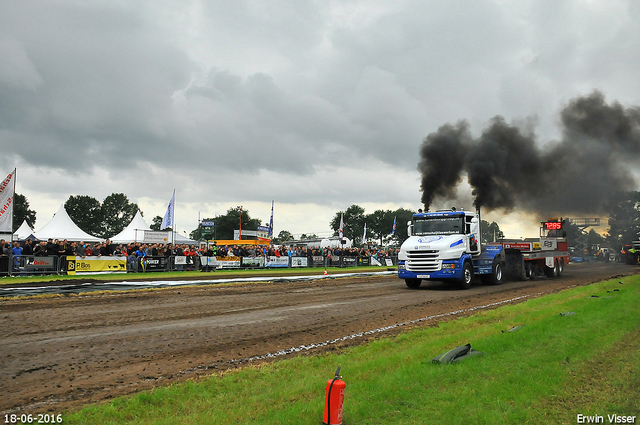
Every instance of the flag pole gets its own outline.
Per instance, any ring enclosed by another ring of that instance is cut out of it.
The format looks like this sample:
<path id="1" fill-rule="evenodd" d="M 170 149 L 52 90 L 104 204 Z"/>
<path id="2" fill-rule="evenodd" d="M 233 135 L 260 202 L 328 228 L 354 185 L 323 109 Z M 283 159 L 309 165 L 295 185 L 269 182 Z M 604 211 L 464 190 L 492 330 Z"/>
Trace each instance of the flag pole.
<path id="1" fill-rule="evenodd" d="M 11 232 L 10 241 L 12 244 L 13 240 L 13 222 L 14 218 L 15 190 L 16 186 L 17 170 L 17 166 L 14 170 L 13 175 L 14 173 L 13 182 L 13 192 L 11 206 Z"/>
<path id="2" fill-rule="evenodd" d="M 172 199 L 171 211 L 172 227 L 172 240 L 175 245 L 175 228 L 176 230 L 175 221 L 175 187 L 174 189 Z"/>

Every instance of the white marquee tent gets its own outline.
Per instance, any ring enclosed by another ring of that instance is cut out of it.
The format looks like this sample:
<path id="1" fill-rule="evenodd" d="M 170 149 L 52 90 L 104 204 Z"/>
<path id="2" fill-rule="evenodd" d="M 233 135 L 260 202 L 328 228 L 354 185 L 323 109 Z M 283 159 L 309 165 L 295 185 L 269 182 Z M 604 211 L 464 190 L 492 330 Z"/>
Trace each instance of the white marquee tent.
<path id="1" fill-rule="evenodd" d="M 61 205 L 60 209 L 56 212 L 50 221 L 38 231 L 33 234 L 38 240 L 46 240 L 50 238 L 63 240 L 76 241 L 97 242 L 102 240 L 83 231 L 73 222 L 64 208 L 64 205 Z"/>
<path id="2" fill-rule="evenodd" d="M 194 245 L 198 246 L 199 242 L 188 238 L 179 234 L 180 233 L 174 232 L 173 231 L 174 242 L 175 244 L 182 245 L 184 244 L 189 245 Z"/>
<path id="3" fill-rule="evenodd" d="M 118 244 L 122 243 L 124 244 L 134 242 L 144 242 L 145 236 L 144 232 L 153 230 L 147 225 L 139 210 L 128 226 L 121 232 L 110 239 L 112 243 Z M 198 242 L 185 237 L 176 232 L 173 232 L 173 241 L 169 237 L 169 241 L 180 245 L 185 244 L 189 245 L 193 244 L 197 246 Z"/>
<path id="4" fill-rule="evenodd" d="M 23 240 L 27 238 L 34 233 L 30 226 L 28 224 L 26 220 L 24 220 L 20 227 L 14 232 L 13 237 L 14 240 Z"/>
<path id="5" fill-rule="evenodd" d="M 142 242 L 144 239 L 144 231 L 151 230 L 143 218 L 139 210 L 138 210 L 136 214 L 132 220 L 129 224 L 123 231 L 116 235 L 111 238 L 111 243 L 121 243 Z"/>

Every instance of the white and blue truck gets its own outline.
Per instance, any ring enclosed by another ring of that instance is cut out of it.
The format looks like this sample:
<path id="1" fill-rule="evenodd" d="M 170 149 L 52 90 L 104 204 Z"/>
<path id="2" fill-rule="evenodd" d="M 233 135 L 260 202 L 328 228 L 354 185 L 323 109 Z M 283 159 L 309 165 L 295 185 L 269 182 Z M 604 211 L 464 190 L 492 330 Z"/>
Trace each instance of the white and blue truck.
<path id="1" fill-rule="evenodd" d="M 455 282 L 465 289 L 470 288 L 474 280 L 480 280 L 484 283 L 497 285 L 502 283 L 507 275 L 512 275 L 519 279 L 534 278 L 540 275 L 553 277 L 561 275 L 565 265 L 570 261 L 565 234 L 562 230 L 562 220 L 552 219 L 542 223 L 540 242 L 504 242 L 482 245 L 479 212 L 452 209 L 448 210 L 417 212 L 408 224 L 408 239 L 402 244 L 398 257 L 398 277 L 404 280 L 408 287 L 414 289 L 419 288 L 423 280 L 434 280 Z"/>

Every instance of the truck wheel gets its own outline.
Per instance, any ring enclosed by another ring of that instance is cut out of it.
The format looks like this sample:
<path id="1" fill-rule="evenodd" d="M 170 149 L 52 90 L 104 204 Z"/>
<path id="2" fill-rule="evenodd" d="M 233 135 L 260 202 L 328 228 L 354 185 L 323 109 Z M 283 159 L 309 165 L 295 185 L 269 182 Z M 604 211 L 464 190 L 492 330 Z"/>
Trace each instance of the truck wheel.
<path id="1" fill-rule="evenodd" d="M 525 267 L 527 278 L 532 280 L 535 279 L 536 275 L 536 271 L 535 266 L 534 266 L 528 262 L 527 262 L 525 266 Z"/>
<path id="2" fill-rule="evenodd" d="M 412 289 L 416 289 L 420 287 L 422 279 L 414 278 L 410 278 L 412 279 L 405 279 L 406 286 Z"/>
<path id="3" fill-rule="evenodd" d="M 545 267 L 545 275 L 550 278 L 554 278 L 558 276 L 558 262 L 556 261 L 554 261 L 554 266 L 553 268 Z"/>
<path id="4" fill-rule="evenodd" d="M 560 277 L 562 276 L 564 269 L 564 259 L 561 258 L 558 262 L 558 269 L 557 276 Z"/>
<path id="5" fill-rule="evenodd" d="M 494 260 L 492 267 L 492 273 L 486 276 L 484 280 L 483 279 L 484 283 L 494 285 L 499 285 L 503 283 L 503 269 L 502 265 L 498 260 Z"/>
<path id="6" fill-rule="evenodd" d="M 460 286 L 464 289 L 468 289 L 471 287 L 473 276 L 473 269 L 470 262 L 466 261 L 463 266 L 462 273 L 462 277 L 459 282 Z"/>

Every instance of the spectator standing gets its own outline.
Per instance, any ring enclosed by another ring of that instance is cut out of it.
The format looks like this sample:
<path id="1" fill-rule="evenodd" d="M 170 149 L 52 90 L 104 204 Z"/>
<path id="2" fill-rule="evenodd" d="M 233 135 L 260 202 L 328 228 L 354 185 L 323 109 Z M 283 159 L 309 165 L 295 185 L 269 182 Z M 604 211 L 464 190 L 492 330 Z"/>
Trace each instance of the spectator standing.
<path id="1" fill-rule="evenodd" d="M 52 256 L 57 255 L 57 240 L 55 244 L 54 245 L 53 239 L 49 238 L 46 244 L 46 255 L 48 256 Z"/>
<path id="2" fill-rule="evenodd" d="M 23 248 L 23 255 L 33 255 L 33 242 L 31 239 L 27 239 Z"/>
<path id="3" fill-rule="evenodd" d="M 104 248 L 104 254 L 102 255 L 108 256 L 112 256 L 115 250 L 115 248 L 112 243 L 110 239 L 106 239 L 106 240 L 103 246 Z"/>
<path id="4" fill-rule="evenodd" d="M 81 241 L 76 245 L 75 250 L 75 255 L 79 256 L 83 258 L 86 256 L 86 245 L 84 241 Z"/>
<path id="5" fill-rule="evenodd" d="M 46 248 L 46 242 L 44 241 L 40 241 L 39 244 L 36 245 L 34 249 L 33 255 L 38 256 L 45 256 L 47 255 Z"/>

